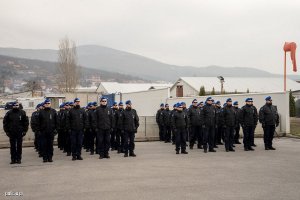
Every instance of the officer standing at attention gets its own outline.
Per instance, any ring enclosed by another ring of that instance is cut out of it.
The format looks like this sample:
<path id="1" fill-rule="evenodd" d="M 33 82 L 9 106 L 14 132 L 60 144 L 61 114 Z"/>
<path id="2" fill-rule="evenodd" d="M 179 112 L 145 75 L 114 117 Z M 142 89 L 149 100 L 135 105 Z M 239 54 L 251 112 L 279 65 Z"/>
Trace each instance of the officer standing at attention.
<path id="1" fill-rule="evenodd" d="M 239 115 L 240 122 L 243 130 L 243 138 L 244 150 L 247 151 L 254 151 L 254 150 L 251 145 L 252 141 L 251 142 L 251 137 L 252 133 L 254 136 L 254 131 L 257 124 L 258 119 L 258 115 L 257 111 L 253 105 L 252 107 L 252 98 L 248 98 L 245 100 L 246 104 L 241 109 L 241 111 Z"/>
<path id="2" fill-rule="evenodd" d="M 132 102 L 129 100 L 127 100 L 126 103 L 126 107 L 122 114 L 121 118 L 118 120 L 121 120 L 123 133 L 124 135 L 124 148 L 125 152 L 124 157 L 128 157 L 128 150 L 129 152 L 129 156 L 134 157 L 136 157 L 136 154 L 134 153 L 135 145 L 134 141 L 135 137 L 135 135 L 139 126 L 139 118 L 137 113 L 135 109 L 132 108 Z"/>
<path id="3" fill-rule="evenodd" d="M 164 134 L 165 143 L 169 143 L 171 140 L 171 122 L 170 118 L 171 120 L 170 114 L 171 116 L 171 111 L 169 109 L 169 104 L 165 104 L 165 108 L 161 115 L 160 120 L 163 124 L 164 131 L 163 135 Z"/>
<path id="4" fill-rule="evenodd" d="M 264 132 L 264 138 L 265 150 L 277 150 L 273 147 L 273 143 L 272 143 L 274 135 L 275 129 L 279 124 L 279 116 L 277 110 L 272 104 L 272 100 L 271 96 L 269 96 L 265 98 L 266 102 L 266 104 L 260 108 L 259 115 L 259 121 L 262 125 Z"/>
<path id="5" fill-rule="evenodd" d="M 118 148 L 116 142 L 116 138 L 117 130 L 116 126 L 117 120 L 116 122 L 118 107 L 118 103 L 116 102 L 114 102 L 112 108 L 112 112 L 115 120 L 114 121 L 115 124 L 112 126 L 114 127 L 111 133 L 111 142 L 110 140 L 111 146 L 111 151 L 117 150 Z"/>
<path id="6" fill-rule="evenodd" d="M 123 102 L 119 102 L 115 120 L 116 122 L 116 126 L 115 128 L 117 129 L 116 138 L 117 153 L 124 153 L 124 134 L 123 136 L 124 131 L 122 131 L 122 123 L 121 119 L 123 111 L 124 111 L 124 107 Z"/>
<path id="7" fill-rule="evenodd" d="M 34 145 L 37 153 L 38 151 L 39 153 L 39 138 L 38 133 L 36 128 L 37 126 L 37 120 L 39 113 L 39 111 L 41 104 L 38 104 L 36 107 L 36 111 L 33 112 L 31 116 L 30 125 L 32 130 L 34 134 Z"/>
<path id="8" fill-rule="evenodd" d="M 238 119 L 236 124 L 234 138 L 234 143 L 237 144 L 241 144 L 239 141 L 240 136 L 239 131 L 240 133 L 240 126 L 239 119 Z M 237 116 L 239 116 L 239 114 L 241 111 L 241 109 L 239 107 L 238 101 L 236 101 L 233 103 L 234 109 L 236 112 Z"/>
<path id="9" fill-rule="evenodd" d="M 181 103 L 178 103 L 176 107 L 177 107 L 177 111 L 173 113 L 172 120 L 172 124 L 173 130 L 175 134 L 176 142 L 176 154 L 179 154 L 180 149 L 181 150 L 181 154 L 188 154 L 188 152 L 186 150 L 186 145 L 187 131 L 189 123 L 188 117 L 186 113 L 183 111 L 183 107 Z"/>
<path id="10" fill-rule="evenodd" d="M 111 109 L 107 105 L 107 99 L 103 97 L 100 100 L 100 106 L 96 109 L 95 114 L 96 124 L 96 128 L 98 144 L 97 145 L 98 151 L 100 155 L 99 159 L 107 158 L 108 159 L 110 158 L 109 154 L 110 144 L 110 135 L 113 130 L 114 121 L 114 117 Z"/>
<path id="11" fill-rule="evenodd" d="M 209 152 L 216 152 L 216 150 L 214 150 L 214 141 L 215 133 L 216 117 L 216 113 L 215 108 L 216 107 L 212 106 L 212 99 L 213 98 L 209 97 L 206 99 L 206 103 L 203 107 L 203 109 L 201 113 L 201 122 L 203 130 L 203 143 L 204 153 L 207 153 L 207 149 L 209 148 Z"/>
<path id="12" fill-rule="evenodd" d="M 73 161 L 78 160 L 83 160 L 82 156 L 81 155 L 83 139 L 84 130 L 86 129 L 87 125 L 87 118 L 86 113 L 84 109 L 80 107 L 80 99 L 75 97 L 74 102 L 74 106 L 69 112 L 67 116 L 67 126 L 71 136 L 71 143 L 72 159 Z"/>
<path id="13" fill-rule="evenodd" d="M 159 130 L 159 135 L 160 141 L 164 141 L 163 134 L 163 125 L 160 120 L 160 118 L 162 114 L 162 113 L 164 110 L 164 105 L 162 102 L 160 105 L 160 109 L 157 111 L 156 116 L 156 123 L 158 124 Z"/>
<path id="14" fill-rule="evenodd" d="M 233 148 L 234 134 L 234 130 L 236 126 L 237 121 L 237 117 L 236 112 L 233 107 L 232 104 L 232 99 L 230 98 L 229 97 L 226 101 L 226 105 L 223 109 L 222 116 L 223 123 L 222 123 L 225 130 L 225 146 L 226 152 L 233 151 L 233 152 L 235 151 Z"/>
<path id="15" fill-rule="evenodd" d="M 53 156 L 53 144 L 54 138 L 57 133 L 56 128 L 57 130 L 57 115 L 56 111 L 52 108 L 51 107 L 51 101 L 47 98 L 44 103 L 44 109 L 40 110 L 40 112 L 38 118 L 38 125 L 37 130 L 41 137 L 41 142 L 42 152 L 43 162 L 53 162 L 52 158 Z"/>
<path id="16" fill-rule="evenodd" d="M 198 105 L 198 103 L 197 99 L 194 99 L 192 102 L 192 106 L 188 111 L 188 116 L 190 123 L 190 129 L 191 127 L 189 146 L 190 144 L 190 149 L 193 149 L 194 145 L 197 139 L 198 148 L 199 147 L 200 149 L 199 145 L 201 145 L 200 137 L 201 131 L 202 126 L 201 128 L 200 114 L 200 110 L 197 105 Z"/>
<path id="17" fill-rule="evenodd" d="M 3 120 L 3 128 L 6 134 L 9 138 L 10 144 L 11 164 L 21 164 L 22 154 L 22 144 L 23 138 L 28 130 L 29 125 L 29 121 L 25 111 L 20 109 L 19 107 L 19 103 L 14 101 L 13 105 L 13 109 L 8 111 L 5 116 Z"/>

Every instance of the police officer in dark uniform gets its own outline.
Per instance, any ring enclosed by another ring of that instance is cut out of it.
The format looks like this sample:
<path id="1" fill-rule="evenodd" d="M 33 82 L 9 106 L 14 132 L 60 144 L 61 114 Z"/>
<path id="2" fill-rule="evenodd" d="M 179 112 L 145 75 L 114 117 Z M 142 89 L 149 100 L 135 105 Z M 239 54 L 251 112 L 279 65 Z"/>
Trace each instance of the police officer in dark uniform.
<path id="1" fill-rule="evenodd" d="M 127 100 L 126 103 L 126 107 L 124 111 L 122 112 L 122 116 L 118 119 L 121 120 L 122 127 L 122 131 L 124 135 L 124 148 L 125 154 L 124 152 L 124 157 L 128 157 L 128 153 L 129 151 L 129 156 L 134 157 L 136 157 L 136 154 L 134 153 L 135 145 L 134 141 L 135 137 L 135 135 L 139 126 L 139 118 L 137 113 L 135 109 L 132 108 L 132 104 L 131 100 Z"/>
<path id="2" fill-rule="evenodd" d="M 177 107 L 177 111 L 173 113 L 172 120 L 172 126 L 175 134 L 176 140 L 176 150 L 175 148 L 176 154 L 179 154 L 180 149 L 181 151 L 181 153 L 184 154 L 188 154 L 188 152 L 186 150 L 186 145 L 187 131 L 189 124 L 189 122 L 187 114 L 184 112 L 183 111 L 183 107 L 181 103 L 178 103 L 176 107 Z"/>
<path id="3" fill-rule="evenodd" d="M 87 135 L 87 148 L 89 149 L 90 153 L 90 155 L 94 155 L 95 150 L 95 146 L 96 128 L 96 120 L 95 111 L 96 107 L 94 103 L 92 102 L 91 101 L 88 105 L 87 118 L 88 121 L 87 126 L 87 131 L 86 129 Z"/>
<path id="4" fill-rule="evenodd" d="M 114 128 L 112 129 L 111 136 L 111 142 L 110 140 L 111 146 L 111 151 L 117 150 L 118 148 L 116 142 L 117 129 L 116 126 L 117 121 L 116 120 L 117 116 L 118 106 L 117 102 L 114 102 L 112 108 L 112 112 L 115 120 L 114 121 L 115 124 L 113 126 Z"/>
<path id="5" fill-rule="evenodd" d="M 251 142 L 251 137 L 252 133 L 254 136 L 254 131 L 257 124 L 258 118 L 258 114 L 256 109 L 251 104 L 252 100 L 253 102 L 252 98 L 248 98 L 245 100 L 246 104 L 241 109 L 239 116 L 240 121 L 243 131 L 243 138 L 244 150 L 247 151 L 254 151 L 254 150 L 251 145 L 252 141 Z"/>
<path id="6" fill-rule="evenodd" d="M 262 125 L 264 132 L 264 138 L 265 150 L 277 150 L 273 147 L 273 143 L 272 143 L 274 135 L 275 129 L 279 124 L 279 116 L 276 107 L 272 105 L 272 100 L 271 96 L 269 96 L 265 98 L 266 102 L 266 104 L 260 108 L 259 115 L 259 121 Z"/>
<path id="7" fill-rule="evenodd" d="M 222 121 L 221 116 L 222 118 L 222 112 L 221 103 L 220 101 L 216 101 L 215 105 L 216 113 L 216 121 L 215 138 L 215 145 L 223 145 L 222 141 L 223 137 L 223 128 Z"/>
<path id="8" fill-rule="evenodd" d="M 201 116 L 200 120 L 202 125 L 203 130 L 203 143 L 204 153 L 207 153 L 207 149 L 209 148 L 209 152 L 216 152 L 216 150 L 214 150 L 214 140 L 215 134 L 216 116 L 216 112 L 214 106 L 212 106 L 212 98 L 210 97 L 208 97 L 204 106 L 203 105 L 203 110 L 204 111 L 200 112 Z"/>
<path id="9" fill-rule="evenodd" d="M 115 120 L 117 133 L 116 131 L 116 144 L 118 152 L 116 153 L 124 153 L 124 134 L 123 136 L 124 131 L 122 129 L 122 122 L 121 118 L 124 110 L 124 107 L 123 102 L 119 102 L 118 107 L 119 107 L 117 111 L 116 112 L 116 116 Z"/>
<path id="10" fill-rule="evenodd" d="M 52 108 L 51 107 L 51 101 L 47 98 L 44 103 L 44 109 L 40 110 L 38 117 L 38 125 L 37 130 L 41 137 L 41 142 L 42 152 L 43 162 L 53 162 L 53 144 L 54 138 L 57 133 L 57 115 L 56 111 Z"/>
<path id="11" fill-rule="evenodd" d="M 171 112 L 169 121 L 171 122 L 171 135 L 172 145 L 175 145 L 176 140 L 175 133 L 172 126 L 172 118 L 174 115 L 174 114 L 177 110 L 177 104 L 174 104 L 173 106 L 173 110 Z"/>
<path id="12" fill-rule="evenodd" d="M 61 150 L 65 149 L 64 148 L 65 140 L 65 136 L 66 116 L 65 111 L 64 104 L 63 102 L 60 106 L 60 109 L 58 113 L 57 114 L 57 127 L 58 137 L 57 139 L 58 147 Z"/>
<path id="13" fill-rule="evenodd" d="M 239 141 L 240 136 L 239 131 L 240 133 L 240 126 L 239 117 L 238 120 L 236 124 L 234 138 L 234 143 L 237 144 L 241 144 Z M 239 116 L 239 114 L 241 111 L 241 109 L 239 107 L 238 101 L 235 101 L 233 104 L 234 109 L 236 112 L 237 116 Z"/>
<path id="14" fill-rule="evenodd" d="M 192 101 L 192 105 L 189 109 L 188 112 L 188 116 L 190 124 L 190 130 L 191 130 L 190 134 L 190 138 L 189 145 L 190 149 L 193 149 L 194 145 L 197 139 L 198 146 L 199 148 L 199 144 L 201 145 L 200 137 L 201 131 L 202 125 L 201 127 L 200 114 L 201 110 L 198 107 L 198 103 L 197 99 L 195 99 Z"/>
<path id="15" fill-rule="evenodd" d="M 160 121 L 161 116 L 163 111 L 164 111 L 164 105 L 162 102 L 160 105 L 160 109 L 157 111 L 156 116 L 156 123 L 158 124 L 159 130 L 159 135 L 160 141 L 164 141 L 163 134 L 164 129 L 163 126 L 162 121 Z"/>
<path id="16" fill-rule="evenodd" d="M 37 120 L 39 114 L 39 110 L 41 106 L 41 104 L 38 104 L 36 107 L 36 111 L 33 112 L 31 116 L 30 125 L 32 130 L 34 134 L 34 145 L 37 152 L 39 152 L 39 136 L 37 130 L 37 122 L 38 118 Z"/>
<path id="17" fill-rule="evenodd" d="M 107 99 L 103 97 L 100 100 L 100 106 L 96 109 L 95 113 L 96 117 L 96 125 L 97 123 L 96 129 L 98 142 L 97 147 L 100 155 L 99 159 L 108 158 L 110 158 L 109 154 L 110 144 L 110 136 L 111 132 L 113 129 L 114 122 L 114 118 L 112 110 L 107 105 Z"/>
<path id="18" fill-rule="evenodd" d="M 235 151 L 233 148 L 234 134 L 234 130 L 236 126 L 237 120 L 237 115 L 232 105 L 232 100 L 233 99 L 229 98 L 226 100 L 226 104 L 228 104 L 223 108 L 222 117 L 223 123 L 222 123 L 225 130 L 225 146 L 226 152 L 233 151 L 233 152 Z"/>
<path id="19" fill-rule="evenodd" d="M 171 116 L 170 117 L 171 113 L 171 112 L 169 108 L 169 104 L 165 104 L 165 108 L 160 117 L 160 120 L 163 125 L 164 131 L 164 136 L 163 136 L 165 140 L 165 143 L 167 143 L 171 142 L 171 120 L 170 122 Z"/>
<path id="20" fill-rule="evenodd" d="M 7 112 L 3 120 L 3 127 L 6 134 L 9 138 L 10 143 L 11 163 L 9 164 L 14 164 L 16 163 L 21 164 L 22 154 L 22 144 L 23 138 L 26 134 L 28 130 L 29 125 L 29 121 L 25 111 L 20 109 L 19 106 L 18 102 L 14 102 L 13 104 L 13 108 Z"/>
<path id="21" fill-rule="evenodd" d="M 85 130 L 87 126 L 87 118 L 85 110 L 80 107 L 80 99 L 75 97 L 74 102 L 74 106 L 69 112 L 67 116 L 67 126 L 71 136 L 71 143 L 72 159 L 73 161 L 78 160 L 83 160 L 82 156 L 81 155 L 83 140 L 83 135 Z"/>

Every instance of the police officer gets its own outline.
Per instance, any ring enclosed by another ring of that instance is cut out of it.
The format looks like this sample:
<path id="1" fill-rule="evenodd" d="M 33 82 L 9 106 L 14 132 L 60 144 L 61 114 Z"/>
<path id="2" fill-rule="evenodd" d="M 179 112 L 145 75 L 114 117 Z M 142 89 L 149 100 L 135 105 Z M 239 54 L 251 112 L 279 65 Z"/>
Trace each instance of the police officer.
<path id="1" fill-rule="evenodd" d="M 119 102 L 118 107 L 118 111 L 117 109 L 115 117 L 116 116 L 115 120 L 117 132 L 116 135 L 116 144 L 118 152 L 116 153 L 124 153 L 124 134 L 123 136 L 124 131 L 122 131 L 122 122 L 121 118 L 124 110 L 124 107 L 123 102 Z"/>
<path id="2" fill-rule="evenodd" d="M 210 97 L 208 97 L 204 106 L 203 105 L 203 110 L 204 111 L 200 112 L 201 118 L 200 118 L 203 130 L 203 143 L 204 153 L 207 153 L 207 149 L 209 149 L 209 152 L 216 152 L 216 150 L 214 150 L 214 140 L 215 134 L 216 116 L 216 112 L 214 106 L 212 106 L 212 100 L 214 100 Z"/>
<path id="3" fill-rule="evenodd" d="M 75 97 L 74 102 L 74 107 L 70 109 L 70 110 L 67 116 L 67 126 L 71 136 L 71 143 L 72 159 L 73 161 L 78 160 L 83 160 L 82 156 L 81 155 L 83 139 L 83 134 L 87 126 L 87 118 L 85 110 L 80 107 L 80 99 Z"/>
<path id="4" fill-rule="evenodd" d="M 234 139 L 234 143 L 237 144 L 242 144 L 239 141 L 240 136 L 239 131 L 240 133 L 240 125 L 239 118 L 238 118 L 235 129 Z M 241 111 L 241 109 L 239 107 L 238 101 L 235 101 L 233 104 L 233 106 L 237 116 L 239 116 L 239 114 Z"/>
<path id="5" fill-rule="evenodd" d="M 29 121 L 25 111 L 24 111 L 19 108 L 19 104 L 18 102 L 14 102 L 13 104 L 13 108 L 7 112 L 3 120 L 3 127 L 6 134 L 9 138 L 10 144 L 11 164 L 15 164 L 16 163 L 21 164 L 22 154 L 22 144 L 23 138 L 28 130 L 29 125 Z"/>
<path id="6" fill-rule="evenodd" d="M 34 145 L 37 152 L 39 152 L 39 141 L 37 129 L 37 120 L 39 112 L 40 106 L 42 105 L 38 104 L 36 107 L 36 111 L 33 112 L 31 116 L 30 125 L 32 130 L 34 134 Z"/>
<path id="7" fill-rule="evenodd" d="M 53 144 L 54 138 L 57 133 L 57 115 L 56 111 L 52 108 L 51 107 L 51 101 L 47 98 L 44 102 L 44 109 L 40 110 L 38 117 L 38 125 L 37 130 L 41 137 L 41 142 L 42 152 L 43 162 L 53 162 Z"/>
<path id="8" fill-rule="evenodd" d="M 165 136 L 163 136 L 165 140 L 165 143 L 167 143 L 171 142 L 171 120 L 170 122 L 171 116 L 170 117 L 171 113 L 171 112 L 169 108 L 169 104 L 165 104 L 165 108 L 160 117 L 160 121 L 162 122 L 164 131 L 163 134 Z"/>
<path id="9" fill-rule="evenodd" d="M 254 151 L 254 150 L 251 145 L 252 141 L 251 140 L 251 135 L 254 135 L 254 131 L 257 124 L 258 118 L 258 114 L 256 109 L 252 104 L 251 102 L 253 102 L 252 98 L 246 98 L 245 102 L 247 104 L 242 107 L 240 112 L 239 115 L 240 122 L 243 130 L 243 138 L 244 150 L 247 151 Z"/>
<path id="10" fill-rule="evenodd" d="M 87 118 L 88 121 L 86 130 L 86 134 L 87 138 L 86 137 L 87 143 L 87 148 L 90 152 L 90 155 L 94 155 L 95 149 L 95 143 L 96 131 L 96 126 L 95 111 L 96 107 L 94 103 L 92 102 L 91 101 L 88 105 Z"/>
<path id="11" fill-rule="evenodd" d="M 65 139 L 65 135 L 66 117 L 64 104 L 63 102 L 60 106 L 60 109 L 58 113 L 57 114 L 57 123 L 58 139 L 57 137 L 58 147 L 61 151 L 62 150 L 64 149 Z"/>
<path id="12" fill-rule="evenodd" d="M 195 99 L 192 101 L 192 105 L 189 109 L 188 112 L 188 116 L 190 124 L 190 130 L 191 130 L 190 134 L 190 138 L 189 145 L 190 149 L 193 149 L 194 145 L 197 139 L 198 146 L 199 148 L 199 144 L 201 145 L 200 137 L 201 131 L 202 126 L 201 128 L 200 114 L 200 110 L 197 105 L 198 105 L 198 103 L 197 99 Z"/>
<path id="13" fill-rule="evenodd" d="M 225 130 L 225 146 L 226 152 L 233 151 L 233 152 L 235 151 L 233 148 L 234 134 L 234 130 L 236 126 L 237 122 L 237 115 L 232 105 L 232 99 L 230 98 L 229 97 L 226 101 L 226 105 L 223 110 L 222 114 L 223 126 Z"/>
<path id="14" fill-rule="evenodd" d="M 99 149 L 99 153 L 100 155 L 99 159 L 108 158 L 110 158 L 109 154 L 110 144 L 110 135 L 113 130 L 114 121 L 114 117 L 111 109 L 107 105 L 107 99 L 103 97 L 100 100 L 100 106 L 96 109 L 95 113 L 96 117 L 95 116 L 96 122 L 96 129 L 98 142 L 97 147 Z"/>
<path id="15" fill-rule="evenodd" d="M 117 150 L 118 148 L 116 142 L 117 129 L 116 126 L 117 121 L 115 120 L 114 121 L 115 124 L 113 126 L 114 128 L 112 129 L 111 136 L 111 142 L 110 140 L 111 146 L 111 151 Z M 117 115 L 118 106 L 117 102 L 114 102 L 112 107 L 112 111 L 114 118 L 115 119 L 116 119 Z"/>
<path id="16" fill-rule="evenodd" d="M 121 118 L 120 119 L 122 124 L 122 128 L 124 136 L 124 148 L 125 152 L 124 157 L 128 157 L 128 150 L 129 152 L 129 156 L 134 157 L 136 157 L 136 154 L 134 153 L 135 145 L 134 141 L 135 137 L 135 135 L 139 126 L 139 118 L 137 113 L 135 109 L 132 108 L 132 104 L 131 100 L 127 100 L 126 103 L 126 107 L 122 114 Z"/>
<path id="17" fill-rule="evenodd" d="M 163 111 L 164 111 L 164 105 L 162 102 L 160 105 L 160 109 L 157 111 L 156 116 L 156 123 L 158 124 L 159 130 L 159 135 L 160 141 L 164 141 L 163 134 L 163 128 L 164 130 L 163 126 L 162 121 L 160 121 L 161 116 Z"/>
<path id="18" fill-rule="evenodd" d="M 173 113 L 172 120 L 172 126 L 175 134 L 176 140 L 176 150 L 175 148 L 176 154 L 179 154 L 180 149 L 181 151 L 181 153 L 184 154 L 188 154 L 188 152 L 186 150 L 186 145 L 187 131 L 189 124 L 188 118 L 187 114 L 183 111 L 183 105 L 180 103 L 178 103 L 176 107 L 177 107 L 177 111 Z"/>
<path id="19" fill-rule="evenodd" d="M 222 132 L 223 128 L 222 121 L 221 116 L 222 118 L 222 112 L 221 103 L 220 101 L 216 101 L 215 105 L 216 115 L 216 121 L 215 138 L 215 146 L 218 145 L 223 145 L 222 141 L 223 137 L 223 130 Z"/>
<path id="20" fill-rule="evenodd" d="M 273 147 L 273 143 L 272 143 L 275 130 L 276 126 L 277 128 L 279 124 L 279 116 L 276 107 L 275 108 L 272 104 L 272 100 L 271 96 L 269 96 L 265 98 L 266 102 L 266 104 L 260 108 L 259 115 L 259 121 L 262 125 L 264 132 L 264 138 L 265 150 L 277 150 Z"/>
<path id="21" fill-rule="evenodd" d="M 172 142 L 172 145 L 175 145 L 176 140 L 175 133 L 173 129 L 172 123 L 172 119 L 174 115 L 174 114 L 177 110 L 177 104 L 174 104 L 173 106 L 173 110 L 172 110 L 170 115 L 170 119 L 169 119 L 171 123 L 171 129 L 172 133 L 170 134 L 172 134 L 171 138 Z"/>

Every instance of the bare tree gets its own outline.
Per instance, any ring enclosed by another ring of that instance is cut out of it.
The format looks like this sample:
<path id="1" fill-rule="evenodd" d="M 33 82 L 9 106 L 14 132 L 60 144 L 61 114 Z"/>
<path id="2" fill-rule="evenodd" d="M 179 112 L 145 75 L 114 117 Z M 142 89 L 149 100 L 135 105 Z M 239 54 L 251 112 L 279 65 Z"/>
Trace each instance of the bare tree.
<path id="1" fill-rule="evenodd" d="M 77 64 L 77 56 L 76 45 L 74 41 L 69 40 L 69 39 L 70 38 L 66 37 L 59 41 L 58 63 L 57 68 L 58 66 L 59 76 L 59 87 L 61 91 L 66 92 L 73 92 L 77 85 L 79 81 L 80 77 L 80 68 Z"/>

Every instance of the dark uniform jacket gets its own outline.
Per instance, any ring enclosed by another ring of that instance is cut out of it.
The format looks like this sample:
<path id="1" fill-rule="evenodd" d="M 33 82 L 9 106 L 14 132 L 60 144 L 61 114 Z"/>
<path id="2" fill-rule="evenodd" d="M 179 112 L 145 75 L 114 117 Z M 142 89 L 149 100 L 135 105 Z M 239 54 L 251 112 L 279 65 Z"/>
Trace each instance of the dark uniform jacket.
<path id="1" fill-rule="evenodd" d="M 201 117 L 200 121 L 201 119 L 201 124 L 207 126 L 215 126 L 216 122 L 216 111 L 214 106 L 212 105 L 207 104 L 203 106 L 203 108 L 202 112 L 200 112 Z"/>
<path id="2" fill-rule="evenodd" d="M 36 133 L 37 131 L 38 121 L 39 111 L 34 111 L 31 116 L 30 125 L 33 132 Z"/>
<path id="3" fill-rule="evenodd" d="M 165 109 L 160 116 L 159 122 L 160 121 L 161 121 L 162 125 L 167 127 L 171 127 L 171 118 L 170 114 L 171 116 L 171 111 L 169 109 Z"/>
<path id="4" fill-rule="evenodd" d="M 187 114 L 183 111 L 177 111 L 173 113 L 172 120 L 172 126 L 173 130 L 185 128 L 188 128 L 189 126 L 189 120 Z"/>
<path id="5" fill-rule="evenodd" d="M 215 107 L 216 115 L 216 127 L 221 127 L 223 126 L 222 122 L 223 124 L 222 115 L 223 109 L 220 107 Z"/>
<path id="6" fill-rule="evenodd" d="M 159 109 L 156 114 L 156 120 L 157 124 L 162 126 L 163 124 L 162 120 L 160 120 L 160 118 L 162 114 L 162 112 L 165 110 L 163 109 Z"/>
<path id="7" fill-rule="evenodd" d="M 116 124 L 116 128 L 120 130 L 122 130 L 123 126 L 122 123 L 122 118 L 121 120 L 122 116 L 122 115 L 124 111 L 124 109 L 118 109 L 116 112 L 116 116 L 115 114 L 116 118 L 115 117 Z"/>
<path id="8" fill-rule="evenodd" d="M 225 106 L 223 109 L 222 116 L 223 126 L 235 127 L 236 126 L 238 121 L 237 112 L 236 112 L 234 107 L 232 106 Z"/>
<path id="9" fill-rule="evenodd" d="M 20 109 L 15 109 L 17 110 L 12 109 L 7 112 L 3 120 L 3 127 L 5 132 L 11 134 L 9 135 L 18 134 L 22 134 L 24 131 L 25 133 L 28 131 L 29 123 L 28 117 L 26 116 L 26 112 Z"/>
<path id="10" fill-rule="evenodd" d="M 122 117 L 118 119 L 121 120 L 122 128 L 121 130 L 123 130 L 127 132 L 132 132 L 136 133 L 139 126 L 139 118 L 135 109 L 130 109 L 126 108 L 122 113 L 121 116 Z"/>
<path id="11" fill-rule="evenodd" d="M 90 130 L 91 131 L 95 131 L 96 127 L 96 119 L 95 110 L 90 109 L 86 112 L 87 116 L 87 124 L 86 128 Z"/>
<path id="12" fill-rule="evenodd" d="M 60 131 L 67 131 L 67 116 L 68 112 L 65 110 L 60 110 L 57 114 L 57 130 Z"/>
<path id="13" fill-rule="evenodd" d="M 39 132 L 43 132 L 54 133 L 55 130 L 56 132 L 57 126 L 57 114 L 55 110 L 51 108 L 44 108 L 44 109 L 39 111 L 38 119 L 38 123 L 37 130 Z"/>
<path id="14" fill-rule="evenodd" d="M 75 108 L 70 109 L 67 116 L 67 129 L 70 130 L 78 131 L 82 131 L 87 128 L 87 123 L 88 123 L 86 114 L 85 110 L 79 107 L 80 108 L 73 107 Z"/>
<path id="15" fill-rule="evenodd" d="M 188 115 L 191 126 L 201 126 L 200 115 L 201 111 L 200 110 L 197 106 L 193 106 L 189 108 L 188 111 Z"/>
<path id="16" fill-rule="evenodd" d="M 258 117 L 257 109 L 253 106 L 249 105 L 246 105 L 242 107 L 241 110 L 239 114 L 239 120 L 240 124 L 244 127 L 245 126 L 255 126 L 257 125 Z"/>
<path id="17" fill-rule="evenodd" d="M 112 109 L 106 106 L 98 106 L 95 112 L 96 118 L 97 129 L 106 130 L 112 129 L 114 125 L 114 118 L 113 114 Z"/>
<path id="18" fill-rule="evenodd" d="M 279 116 L 277 110 L 273 105 L 268 105 L 266 104 L 260 109 L 259 114 L 259 121 L 264 125 L 278 125 L 279 123 Z"/>

